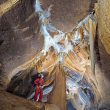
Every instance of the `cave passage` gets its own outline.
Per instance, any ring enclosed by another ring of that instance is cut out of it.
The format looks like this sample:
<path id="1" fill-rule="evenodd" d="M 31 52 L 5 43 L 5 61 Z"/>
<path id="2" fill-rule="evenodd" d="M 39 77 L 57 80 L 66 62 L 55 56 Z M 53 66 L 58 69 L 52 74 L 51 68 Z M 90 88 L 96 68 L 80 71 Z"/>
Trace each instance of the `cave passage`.
<path id="1" fill-rule="evenodd" d="M 66 92 L 66 96 L 64 100 L 67 100 L 67 106 L 68 110 L 71 110 L 73 107 L 74 109 L 77 108 L 78 110 L 78 107 L 81 108 L 90 110 L 88 109 L 95 107 L 94 105 L 95 99 L 95 95 L 92 87 L 83 76 L 76 72 L 66 67 L 62 68 L 65 70 L 63 72 L 60 67 L 60 70 L 59 67 L 55 67 L 52 71 L 51 75 L 52 74 L 54 73 L 55 77 L 57 78 L 57 82 L 55 82 L 55 78 L 52 79 L 50 76 L 50 79 L 47 73 L 49 72 L 45 72 L 41 73 L 44 74 L 45 84 L 46 85 L 43 89 L 43 98 L 42 102 L 53 102 L 58 99 L 60 102 L 61 96 L 59 99 L 57 96 L 59 94 L 63 94 L 63 96 Z M 33 87 L 33 83 L 36 78 L 38 73 L 37 72 L 34 68 L 33 70 L 29 71 L 26 74 L 26 70 L 25 72 L 17 73 L 11 80 L 10 84 L 8 86 L 7 91 L 12 93 L 21 97 L 27 98 L 29 100 L 34 100 L 35 88 Z M 63 84 L 64 86 L 64 82 L 62 80 L 62 75 L 64 76 L 65 74 L 66 79 L 65 84 L 66 82 L 66 89 L 61 91 L 62 85 Z M 57 74 L 55 73 L 59 71 L 60 72 L 59 74 Z M 55 98 L 56 97 L 56 99 L 51 99 L 52 96 L 53 97 Z M 50 94 L 53 92 L 54 95 Z M 61 78 L 60 75 L 58 75 L 61 74 Z M 58 103 L 57 101 L 56 105 Z M 58 84 L 60 83 L 61 85 Z M 50 98 L 48 98 L 49 96 Z M 49 80 L 46 80 L 47 79 Z M 55 97 L 54 96 L 55 94 Z"/>
<path id="2" fill-rule="evenodd" d="M 46 102 L 48 103 L 55 104 L 59 109 L 64 110 L 68 109 L 69 110 L 73 110 L 77 109 L 82 108 L 82 110 L 90 110 L 91 108 L 95 110 L 96 97 L 95 92 L 93 88 L 88 79 L 87 74 L 92 73 L 94 73 L 94 55 L 93 57 L 94 50 L 93 46 L 96 28 L 96 21 L 94 15 L 94 13 L 92 13 L 83 19 L 72 31 L 68 32 L 64 32 L 54 27 L 50 21 L 51 11 L 52 6 L 50 6 L 47 10 L 43 10 L 41 6 L 41 2 L 38 0 L 36 0 L 35 6 L 35 10 L 39 17 L 40 29 L 40 33 L 43 35 L 44 39 L 44 45 L 41 51 L 37 53 L 37 55 L 30 61 L 20 66 L 14 70 L 13 70 L 9 85 L 8 86 L 7 91 L 17 95 L 28 99 L 29 100 L 33 100 L 35 89 L 33 86 L 33 83 L 37 76 L 38 72 L 43 74 L 44 76 L 43 98 L 42 102 Z M 89 72 L 86 71 L 86 67 L 89 66 Z M 92 77 L 94 77 L 94 74 L 92 74 Z"/>

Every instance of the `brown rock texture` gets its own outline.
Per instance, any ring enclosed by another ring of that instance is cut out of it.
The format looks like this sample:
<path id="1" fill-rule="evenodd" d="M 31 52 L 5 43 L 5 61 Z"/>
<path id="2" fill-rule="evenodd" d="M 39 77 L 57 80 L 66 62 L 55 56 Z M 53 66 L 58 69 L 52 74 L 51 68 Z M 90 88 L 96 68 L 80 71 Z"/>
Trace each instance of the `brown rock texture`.
<path id="1" fill-rule="evenodd" d="M 106 0 L 98 0 L 98 2 L 95 6 L 96 13 L 98 25 L 97 30 L 97 36 L 95 44 L 96 46 L 95 45 L 96 55 L 96 78 L 98 83 L 97 88 L 98 88 L 102 98 L 102 105 L 105 105 L 107 106 L 105 107 L 106 109 L 110 103 L 109 103 L 110 97 L 110 67 L 109 69 L 110 65 L 110 61 L 109 63 L 110 59 L 110 27 L 109 29 L 110 25 L 110 11 L 109 11 L 110 9 L 109 4 L 110 6 L 110 1 L 108 0 L 104 1 Z M 107 105 L 105 104 L 108 104 L 108 105 Z"/>
<path id="2" fill-rule="evenodd" d="M 64 71 L 61 67 L 61 65 L 57 65 L 55 72 L 55 87 L 53 91 L 50 96 L 49 101 L 51 103 L 57 105 L 57 106 L 59 109 L 60 110 L 66 110 L 66 99 L 65 101 L 66 97 L 66 92 L 65 94 L 66 88 L 66 84 L 65 80 L 66 82 L 65 73 Z"/>
<path id="3" fill-rule="evenodd" d="M 43 6 L 45 8 L 46 8 L 50 5 L 53 5 L 52 10 L 52 22 L 55 26 L 61 30 L 66 31 L 71 31 L 78 23 L 80 21 L 88 14 L 90 6 L 90 1 L 88 0 L 68 0 L 70 1 L 66 0 L 42 0 Z"/>
<path id="4" fill-rule="evenodd" d="M 43 104 L 34 103 L 34 102 L 26 100 L 26 99 L 21 98 L 17 96 L 11 95 L 13 94 L 8 93 L 3 90 L 0 90 L 0 110 L 42 110 L 40 109 L 44 110 L 41 108 L 43 108 Z"/>
<path id="5" fill-rule="evenodd" d="M 22 0 L 19 2 L 19 4 L 16 4 L 16 6 L 10 8 L 10 10 L 6 11 L 6 13 L 3 14 L 3 16 L 0 17 L 0 63 L 2 65 L 3 64 L 4 68 L 1 69 L 5 72 L 3 74 L 6 73 L 6 76 L 8 76 L 11 71 L 15 68 L 20 65 L 32 58 L 37 53 L 37 50 L 40 50 L 43 47 L 43 37 L 39 35 L 38 31 L 39 31 L 38 16 L 35 14 L 35 11 L 34 11 L 34 1 L 31 0 Z M 64 31 L 69 31 L 72 30 L 76 26 L 80 20 L 81 21 L 88 13 L 93 7 L 94 2 L 96 2 L 96 0 L 41 0 L 42 3 L 44 8 L 46 8 L 46 10 L 50 4 L 53 4 L 54 5 L 52 10 L 52 22 L 56 27 Z M 106 101 L 109 101 L 110 98 L 108 96 L 110 96 L 110 93 L 109 93 L 109 83 L 110 78 L 109 77 L 109 72 L 110 70 L 108 69 L 109 68 L 109 62 L 107 62 L 109 58 L 109 55 L 107 54 L 108 51 L 106 52 L 102 44 L 98 38 L 98 55 L 95 56 L 100 56 L 100 59 L 97 59 L 97 65 L 96 65 L 96 77 L 98 83 L 97 87 L 101 95 L 103 100 L 106 102 Z M 62 100 L 65 99 L 65 94 L 63 92 L 65 91 L 65 78 L 62 71 L 59 69 L 59 67 L 57 68 L 56 75 L 57 78 L 56 81 L 57 83 L 56 84 L 55 90 L 53 91 L 52 96 L 49 101 L 50 101 L 50 103 L 53 103 L 60 106 L 58 107 L 54 105 L 55 106 L 55 108 L 60 108 L 61 110 L 65 110 L 66 107 L 65 107 L 66 103 L 65 100 Z M 2 107 L 3 108 L 2 110 L 8 110 L 8 106 L 11 106 L 17 108 L 15 110 L 19 109 L 24 110 L 27 109 L 27 110 L 35 109 L 35 106 L 32 106 L 29 102 L 24 103 L 25 101 L 23 99 L 19 99 L 15 100 L 15 98 L 13 100 L 10 99 L 14 97 L 11 97 L 11 95 L 5 92 L 5 93 L 2 93 L 3 91 L 1 92 L 2 99 L 0 101 L 3 106 L 6 102 L 8 105 L 6 106 L 6 109 Z M 105 27 L 103 26 L 103 20 L 106 20 L 105 18 L 102 17 L 102 21 L 101 20 L 101 15 L 97 13 L 98 16 L 99 32 L 101 32 L 102 34 L 99 34 L 99 35 L 106 36 L 105 38 L 107 37 L 106 34 L 104 34 L 106 30 L 108 32 Z M 108 11 L 108 7 L 106 12 L 103 10 L 104 7 L 101 4 L 103 0 L 101 0 L 99 1 L 100 7 L 102 6 L 102 8 L 100 9 L 100 13 L 102 11 L 106 13 Z M 11 100 L 13 102 L 18 100 L 17 105 L 13 105 L 11 102 L 8 101 Z M 6 1 L 4 0 L 4 2 L 0 2 L 2 5 Z M 57 89 L 60 89 L 60 87 L 63 89 L 61 91 Z M 106 24 L 106 28 L 109 25 L 105 23 Z M 108 5 L 105 3 L 104 6 Z M 4 94 L 6 95 L 6 97 L 4 97 Z M 7 102 L 7 97 L 9 99 Z M 48 105 L 46 105 L 48 110 Z M 109 18 L 107 17 L 107 21 Z M 62 80 L 60 84 L 60 80 Z M 21 105 L 19 107 L 17 105 Z M 100 63 L 101 63 L 101 66 L 100 66 Z M 63 85 L 63 87 L 60 86 Z M 2 99 L 5 99 L 5 100 L 2 100 Z M 13 109 L 10 107 L 10 109 Z M 105 30 L 104 32 L 103 30 Z M 109 35 L 109 33 L 107 35 Z M 106 50 L 108 50 L 107 48 Z M 99 60 L 101 61 L 99 62 Z M 49 106 L 51 108 L 51 106 Z M 21 108 L 19 108 L 19 107 L 21 107 Z M 109 0 L 108 3 L 109 3 Z M 104 15 L 107 16 L 107 15 Z M 104 39 L 104 38 L 101 38 Z M 90 70 L 90 67 L 89 70 Z M 62 101 L 62 102 L 59 102 Z M 30 107 L 27 107 L 30 106 Z M 23 106 L 22 105 L 23 104 Z"/>
<path id="6" fill-rule="evenodd" d="M 109 29 L 110 25 L 110 9 L 109 4 L 110 6 L 110 1 L 109 0 L 103 1 L 105 0 L 98 0 L 98 4 L 96 5 L 97 9 L 96 14 L 97 12 L 97 19 L 98 23 L 99 33 L 100 39 L 104 46 L 108 54 L 109 53 L 110 55 L 110 27 Z"/>
<path id="7" fill-rule="evenodd" d="M 42 37 L 38 37 L 38 18 L 36 14 L 34 12 L 34 1 L 30 0 L 21 0 L 23 1 L 18 1 L 20 2 L 15 5 L 17 6 L 13 6 L 10 8 L 11 9 L 2 15 L 4 16 L 0 16 L 0 52 L 0 61 L 4 66 L 4 70 L 7 74 L 8 73 L 14 68 L 25 62 L 34 56 L 38 50 L 43 46 L 43 39 Z M 5 3 L 4 1 L 0 6 Z"/>
<path id="8" fill-rule="evenodd" d="M 38 31 L 38 18 L 36 14 L 35 13 L 34 6 L 35 0 L 6 0 L 1 0 L 0 3 L 0 7 L 5 7 L 1 9 L 4 12 L 2 16 L 0 16 L 0 61 L 4 66 L 4 70 L 7 74 L 8 71 L 8 73 L 21 64 L 22 64 L 27 61 L 35 55 L 37 50 L 41 49 L 43 46 L 43 37 L 39 36 Z M 91 9 L 92 9 L 94 2 L 96 2 L 96 0 L 88 1 L 90 0 L 69 0 L 71 1 L 65 0 L 41 0 L 42 6 L 45 8 L 43 9 L 47 9 L 49 5 L 53 4 L 52 13 L 52 23 L 58 28 L 64 31 L 68 31 L 72 30 L 75 25 L 86 16 Z M 7 10 L 7 6 L 9 7 L 8 11 L 4 11 Z M 13 3 L 17 4 L 13 6 Z M 6 5 L 9 4 L 11 5 Z"/>

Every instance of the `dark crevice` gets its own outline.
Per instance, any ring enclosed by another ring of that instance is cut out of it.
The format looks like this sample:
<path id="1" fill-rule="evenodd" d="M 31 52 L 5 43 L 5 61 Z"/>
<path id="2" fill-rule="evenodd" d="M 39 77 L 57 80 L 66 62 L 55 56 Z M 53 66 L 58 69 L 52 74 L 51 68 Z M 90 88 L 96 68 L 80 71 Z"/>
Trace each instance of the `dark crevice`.
<path id="1" fill-rule="evenodd" d="M 13 76 L 7 88 L 7 91 L 16 95 L 26 98 L 30 92 L 31 89 L 32 91 L 32 85 L 33 81 L 32 76 L 33 69 L 29 70 L 26 70 L 18 72 L 14 77 Z"/>
<path id="2" fill-rule="evenodd" d="M 94 45 L 95 53 L 95 59 L 97 63 L 101 66 L 101 62 L 100 59 L 101 61 L 100 56 L 99 48 L 98 39 L 99 39 L 98 36 L 99 36 L 98 33 L 98 25 L 96 28 L 96 33 Z"/>
<path id="3" fill-rule="evenodd" d="M 90 12 L 92 12 L 94 8 L 95 3 L 97 3 L 97 0 L 90 0 L 89 11 Z"/>

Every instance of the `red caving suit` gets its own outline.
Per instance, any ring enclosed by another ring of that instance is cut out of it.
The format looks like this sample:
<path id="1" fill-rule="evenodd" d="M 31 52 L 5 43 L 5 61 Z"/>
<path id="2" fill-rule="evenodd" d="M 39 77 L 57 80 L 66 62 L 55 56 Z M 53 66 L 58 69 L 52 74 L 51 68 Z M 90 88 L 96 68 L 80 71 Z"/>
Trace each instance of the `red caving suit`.
<path id="1" fill-rule="evenodd" d="M 34 97 L 35 102 L 38 98 L 38 94 L 40 94 L 40 95 L 39 99 L 42 103 L 43 93 L 42 87 L 44 83 L 44 79 L 42 78 L 37 78 L 34 82 L 36 85 L 36 89 Z"/>

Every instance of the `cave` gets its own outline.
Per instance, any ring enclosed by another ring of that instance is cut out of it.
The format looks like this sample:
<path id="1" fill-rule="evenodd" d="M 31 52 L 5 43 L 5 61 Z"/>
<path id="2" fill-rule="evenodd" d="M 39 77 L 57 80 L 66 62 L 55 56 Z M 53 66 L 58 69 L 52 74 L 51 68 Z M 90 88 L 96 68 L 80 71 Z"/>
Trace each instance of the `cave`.
<path id="1" fill-rule="evenodd" d="M 103 1 L 105 0 L 1 0 L 0 3 L 0 110 L 66 110 L 110 110 L 110 79 L 109 60 L 110 56 L 109 39 L 109 35 L 110 31 L 109 27 L 110 23 L 109 13 L 109 9 L 110 0 Z M 44 82 L 38 82 L 39 78 Z"/>

